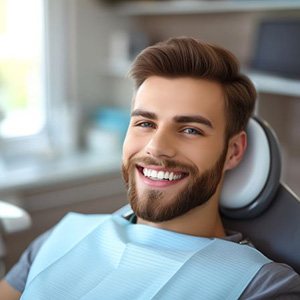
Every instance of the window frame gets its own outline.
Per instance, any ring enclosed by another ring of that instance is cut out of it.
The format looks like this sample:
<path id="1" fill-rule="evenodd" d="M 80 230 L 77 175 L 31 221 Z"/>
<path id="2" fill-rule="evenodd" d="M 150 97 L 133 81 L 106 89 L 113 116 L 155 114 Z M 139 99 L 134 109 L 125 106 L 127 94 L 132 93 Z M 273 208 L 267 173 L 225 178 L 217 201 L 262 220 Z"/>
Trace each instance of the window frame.
<path id="1" fill-rule="evenodd" d="M 74 0 L 41 0 L 43 7 L 44 30 L 43 45 L 43 64 L 42 68 L 44 89 L 45 123 L 40 132 L 27 136 L 0 138 L 0 158 L 5 161 L 6 157 L 35 156 L 46 159 L 51 158 L 67 151 L 71 151 L 70 147 L 74 147 L 76 135 L 72 129 L 74 122 L 74 112 L 76 109 L 69 110 L 75 102 L 76 94 L 76 90 L 73 83 L 76 76 L 75 72 L 76 68 L 76 41 L 75 37 L 76 23 L 76 5 Z"/>

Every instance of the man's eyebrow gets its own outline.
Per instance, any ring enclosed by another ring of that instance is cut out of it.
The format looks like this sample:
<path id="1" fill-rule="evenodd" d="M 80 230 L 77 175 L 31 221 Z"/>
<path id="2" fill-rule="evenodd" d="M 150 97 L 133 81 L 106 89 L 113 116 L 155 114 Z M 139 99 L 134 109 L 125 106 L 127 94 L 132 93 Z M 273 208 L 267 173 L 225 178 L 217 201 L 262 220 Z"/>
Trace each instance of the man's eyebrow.
<path id="1" fill-rule="evenodd" d="M 204 125 L 213 129 L 213 126 L 211 122 L 206 118 L 202 116 L 198 115 L 191 115 L 187 116 L 176 116 L 173 118 L 176 123 L 199 123 Z M 133 111 L 132 110 L 131 117 L 136 117 L 140 116 L 146 118 L 154 120 L 157 120 L 158 118 L 156 114 L 155 113 L 140 109 L 137 109 Z"/>
<path id="2" fill-rule="evenodd" d="M 212 125 L 211 121 L 204 117 L 199 115 L 192 115 L 190 116 L 175 116 L 174 118 L 175 122 L 180 123 L 199 123 L 207 126 L 213 129 L 213 125 Z"/>
<path id="3" fill-rule="evenodd" d="M 157 120 L 158 118 L 156 114 L 152 112 L 147 111 L 139 109 L 137 109 L 133 111 L 132 110 L 131 117 L 135 117 L 139 116 L 144 117 L 150 119 Z"/>

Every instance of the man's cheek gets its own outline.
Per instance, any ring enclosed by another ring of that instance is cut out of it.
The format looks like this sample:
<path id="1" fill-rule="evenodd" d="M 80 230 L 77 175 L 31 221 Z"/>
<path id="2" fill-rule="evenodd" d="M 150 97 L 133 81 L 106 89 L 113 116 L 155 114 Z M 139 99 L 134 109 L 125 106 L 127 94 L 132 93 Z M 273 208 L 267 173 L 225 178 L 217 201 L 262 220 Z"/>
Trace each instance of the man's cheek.
<path id="1" fill-rule="evenodd" d="M 122 167 L 122 173 L 123 179 L 125 182 L 127 186 L 129 179 L 128 168 L 126 164 L 126 162 L 125 164 L 123 160 Z"/>
<path id="2" fill-rule="evenodd" d="M 131 138 L 129 133 L 127 133 L 124 140 L 123 145 L 123 156 L 126 157 L 130 151 L 130 145 L 132 145 L 132 138 Z"/>

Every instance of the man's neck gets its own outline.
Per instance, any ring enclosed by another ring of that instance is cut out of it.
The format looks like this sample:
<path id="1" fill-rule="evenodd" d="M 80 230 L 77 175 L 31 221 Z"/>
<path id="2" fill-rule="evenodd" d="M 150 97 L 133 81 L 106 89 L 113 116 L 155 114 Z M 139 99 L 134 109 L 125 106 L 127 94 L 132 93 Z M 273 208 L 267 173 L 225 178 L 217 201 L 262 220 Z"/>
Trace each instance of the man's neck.
<path id="1" fill-rule="evenodd" d="M 225 231 L 218 210 L 218 205 L 217 201 L 209 201 L 202 205 L 191 210 L 187 213 L 181 216 L 165 222 L 157 223 L 152 222 L 137 218 L 137 223 L 151 226 L 184 234 L 195 236 L 212 238 L 214 237 L 221 238 L 225 236 Z"/>

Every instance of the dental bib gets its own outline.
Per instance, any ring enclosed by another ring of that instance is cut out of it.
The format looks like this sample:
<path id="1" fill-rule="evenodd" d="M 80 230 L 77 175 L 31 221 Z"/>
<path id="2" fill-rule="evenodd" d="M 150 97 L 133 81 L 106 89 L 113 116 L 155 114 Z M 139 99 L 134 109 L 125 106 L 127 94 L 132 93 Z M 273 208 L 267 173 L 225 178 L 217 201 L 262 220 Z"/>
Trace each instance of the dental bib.
<path id="1" fill-rule="evenodd" d="M 83 215 L 72 213 L 66 216 L 55 228 L 50 236 L 40 250 L 34 261 L 21 300 L 34 300 L 109 299 L 122 299 L 126 300 L 139 299 L 143 300 L 150 299 L 223 299 L 238 299 L 245 288 L 261 267 L 270 261 L 256 250 L 248 246 L 222 240 L 196 237 L 139 224 L 133 224 L 122 217 L 117 215 Z"/>

